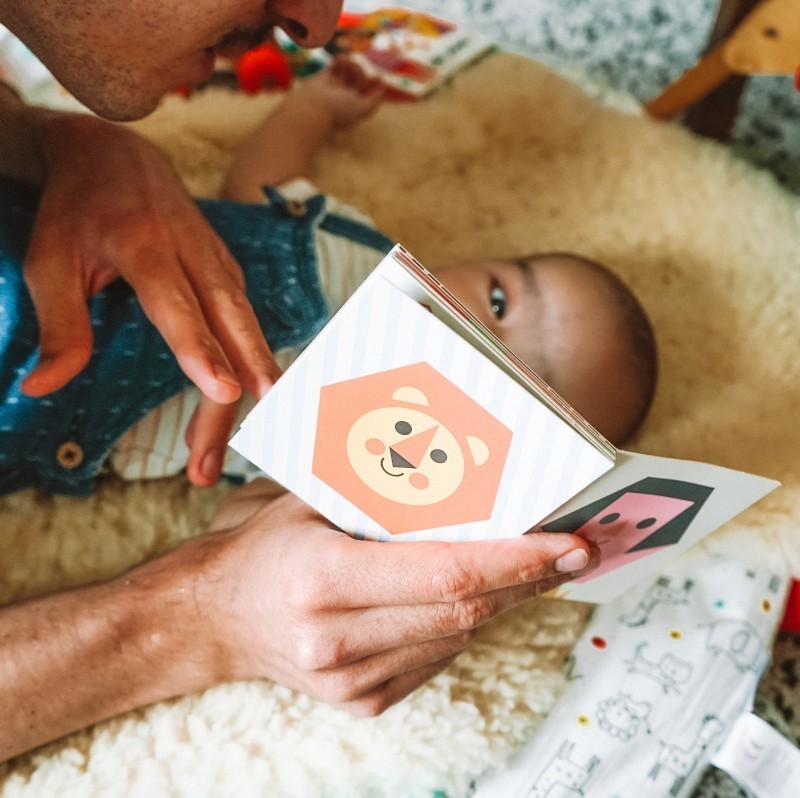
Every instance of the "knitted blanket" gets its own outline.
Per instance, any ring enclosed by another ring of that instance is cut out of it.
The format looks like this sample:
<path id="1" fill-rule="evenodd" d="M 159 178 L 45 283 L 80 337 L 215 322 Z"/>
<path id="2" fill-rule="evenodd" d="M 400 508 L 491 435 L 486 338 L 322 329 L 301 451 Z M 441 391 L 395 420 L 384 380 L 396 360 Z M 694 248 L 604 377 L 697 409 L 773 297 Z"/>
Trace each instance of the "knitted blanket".
<path id="1" fill-rule="evenodd" d="M 416 104 L 386 105 L 364 125 L 337 134 L 316 159 L 310 178 L 323 190 L 362 209 L 428 266 L 468 257 L 566 248 L 605 262 L 632 286 L 653 319 L 660 349 L 661 375 L 655 405 L 645 426 L 628 448 L 659 455 L 698 459 L 779 479 L 784 486 L 693 549 L 766 562 L 800 576 L 800 428 L 796 416 L 800 401 L 800 200 L 785 192 L 771 176 L 679 128 L 644 118 L 628 96 L 598 94 L 519 56 L 492 53 L 431 98 Z M 540 598 L 483 626 L 472 647 L 441 675 L 378 718 L 360 720 L 266 680 L 233 683 L 135 711 L 73 734 L 0 767 L 0 797 L 56 796 L 223 796 L 252 797 L 430 796 L 435 789 L 459 798 L 479 772 L 503 763 L 549 713 L 566 683 L 561 666 L 587 621 L 589 605 Z M 45 497 L 28 490 L 0 501 L 0 601 L 4 602 L 110 576 L 201 531 L 228 487 L 199 491 L 176 478 L 142 485 L 108 481 L 88 500 Z M 187 101 L 176 97 L 137 127 L 170 152 L 193 193 L 213 196 L 236 146 L 276 99 L 208 90 Z"/>

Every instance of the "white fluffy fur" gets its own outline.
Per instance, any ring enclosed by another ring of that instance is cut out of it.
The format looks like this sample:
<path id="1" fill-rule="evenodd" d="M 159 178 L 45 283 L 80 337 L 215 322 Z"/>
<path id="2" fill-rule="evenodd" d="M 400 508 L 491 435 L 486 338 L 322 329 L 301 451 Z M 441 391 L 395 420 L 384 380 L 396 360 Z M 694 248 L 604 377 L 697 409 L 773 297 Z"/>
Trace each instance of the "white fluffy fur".
<path id="1" fill-rule="evenodd" d="M 661 353 L 661 378 L 653 413 L 631 448 L 739 468 L 783 480 L 784 487 L 713 535 L 705 547 L 736 556 L 786 563 L 800 574 L 800 426 L 796 421 L 800 398 L 800 204 L 767 174 L 756 171 L 718 145 L 696 139 L 682 129 L 603 106 L 574 85 L 528 60 L 501 54 L 489 56 L 427 102 L 383 107 L 375 117 L 355 130 L 341 133 L 318 157 L 311 176 L 321 188 L 365 210 L 429 266 L 466 256 L 572 249 L 607 263 L 632 285 L 654 320 Z M 315 796 L 429 796 L 434 787 L 462 797 L 472 776 L 505 759 L 549 711 L 564 683 L 559 666 L 586 622 L 587 605 L 541 600 L 484 626 L 472 648 L 433 682 L 377 719 L 359 720 L 268 682 L 236 683 L 134 712 L 62 739 L 0 768 L 0 796 L 14 796 Z M 225 488 L 197 492 L 174 480 L 150 485 L 108 483 L 89 501 L 45 498 L 26 491 L 0 503 L 0 602 L 114 574 L 199 531 Z M 139 127 L 166 147 L 195 193 L 213 195 L 233 149 L 274 100 L 208 92 L 187 102 L 176 98 Z"/>

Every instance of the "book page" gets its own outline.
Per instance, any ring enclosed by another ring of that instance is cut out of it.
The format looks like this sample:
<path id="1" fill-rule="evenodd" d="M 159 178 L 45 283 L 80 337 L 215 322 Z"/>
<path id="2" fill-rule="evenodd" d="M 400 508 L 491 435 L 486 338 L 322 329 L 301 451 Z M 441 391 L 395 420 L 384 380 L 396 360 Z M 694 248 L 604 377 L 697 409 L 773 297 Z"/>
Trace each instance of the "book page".
<path id="1" fill-rule="evenodd" d="M 544 520 L 540 526 L 544 532 L 573 532 L 598 544 L 602 553 L 602 562 L 599 568 L 587 576 L 559 587 L 550 596 L 599 603 L 607 602 L 660 568 L 690 546 L 732 518 L 779 486 L 776 481 L 746 473 L 704 463 L 633 453 L 619 450 L 615 467 Z"/>

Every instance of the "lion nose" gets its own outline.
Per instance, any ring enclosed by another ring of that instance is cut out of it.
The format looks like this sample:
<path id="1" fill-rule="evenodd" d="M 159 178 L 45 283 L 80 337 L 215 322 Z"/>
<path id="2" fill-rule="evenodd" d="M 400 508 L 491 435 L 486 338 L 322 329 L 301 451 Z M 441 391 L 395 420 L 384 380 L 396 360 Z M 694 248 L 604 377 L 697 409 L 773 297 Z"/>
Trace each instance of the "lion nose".
<path id="1" fill-rule="evenodd" d="M 400 468 L 417 468 L 428 449 L 435 434 L 438 429 L 438 424 L 428 429 L 405 438 L 390 447 L 390 453 L 393 466 Z"/>
<path id="2" fill-rule="evenodd" d="M 415 466 L 407 460 L 400 455 L 396 450 L 390 447 L 390 453 L 392 466 L 396 468 L 415 468 Z"/>

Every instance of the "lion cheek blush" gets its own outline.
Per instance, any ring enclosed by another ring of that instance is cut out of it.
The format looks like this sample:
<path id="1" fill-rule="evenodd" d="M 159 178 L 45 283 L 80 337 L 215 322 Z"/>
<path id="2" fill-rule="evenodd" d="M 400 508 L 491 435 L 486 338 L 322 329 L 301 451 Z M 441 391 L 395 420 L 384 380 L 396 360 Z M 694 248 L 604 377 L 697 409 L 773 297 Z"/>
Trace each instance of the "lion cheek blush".
<path id="1" fill-rule="evenodd" d="M 409 478 L 409 483 L 412 487 L 417 489 L 422 490 L 426 489 L 429 485 L 429 479 L 424 475 L 420 473 L 412 473 Z"/>
<path id="2" fill-rule="evenodd" d="M 385 445 L 380 439 L 374 438 L 369 438 L 365 443 L 365 448 L 368 453 L 376 456 L 384 453 L 385 449 Z"/>

